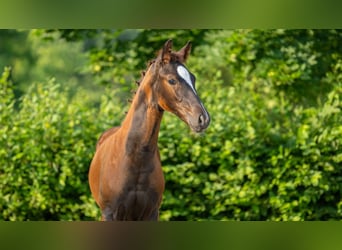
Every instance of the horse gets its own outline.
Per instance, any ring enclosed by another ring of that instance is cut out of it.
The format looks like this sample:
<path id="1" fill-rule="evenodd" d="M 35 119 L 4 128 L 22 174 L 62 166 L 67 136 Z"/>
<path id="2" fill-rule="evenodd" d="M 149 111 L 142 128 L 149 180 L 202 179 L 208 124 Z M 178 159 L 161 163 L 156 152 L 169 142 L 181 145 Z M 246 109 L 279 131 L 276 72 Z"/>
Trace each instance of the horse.
<path id="1" fill-rule="evenodd" d="M 164 45 L 157 55 L 156 59 L 150 61 L 147 70 L 143 72 L 140 81 L 136 81 L 139 85 L 126 115 L 120 126 L 111 128 L 103 133 L 98 140 L 94 156 L 91 162 L 88 176 L 91 193 L 101 211 L 103 221 L 118 221 L 127 220 L 131 221 L 142 220 L 158 220 L 160 207 L 165 184 L 157 142 L 160 126 L 164 111 L 173 113 L 187 124 L 193 132 L 200 133 L 206 129 L 210 122 L 210 116 L 198 96 L 195 86 L 195 76 L 186 68 L 185 63 L 191 51 L 191 41 L 187 42 L 185 46 L 178 51 L 172 51 L 172 42 L 170 38 Z"/>

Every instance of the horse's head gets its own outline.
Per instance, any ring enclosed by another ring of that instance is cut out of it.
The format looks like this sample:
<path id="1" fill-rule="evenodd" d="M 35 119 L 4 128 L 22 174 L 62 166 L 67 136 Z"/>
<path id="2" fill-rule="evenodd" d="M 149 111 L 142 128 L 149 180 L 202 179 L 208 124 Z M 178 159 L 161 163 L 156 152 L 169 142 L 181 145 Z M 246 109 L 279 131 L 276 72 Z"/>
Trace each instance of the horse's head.
<path id="1" fill-rule="evenodd" d="M 191 50 L 191 43 L 189 42 L 181 49 L 176 52 L 172 51 L 172 41 L 168 40 L 160 51 L 154 64 L 156 65 L 157 75 L 155 89 L 158 94 L 158 103 L 159 107 L 176 115 L 187 124 L 195 132 L 201 132 L 207 128 L 210 122 L 210 116 L 202 103 L 197 93 L 195 85 L 195 76 L 186 68 L 184 64 Z"/>

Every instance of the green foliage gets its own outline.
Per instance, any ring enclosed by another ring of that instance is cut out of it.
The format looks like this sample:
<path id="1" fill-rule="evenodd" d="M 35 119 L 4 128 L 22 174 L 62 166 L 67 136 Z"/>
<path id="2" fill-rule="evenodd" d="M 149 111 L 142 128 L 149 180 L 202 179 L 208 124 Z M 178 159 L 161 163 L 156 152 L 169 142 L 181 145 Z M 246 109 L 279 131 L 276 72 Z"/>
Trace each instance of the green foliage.
<path id="1" fill-rule="evenodd" d="M 70 96 L 84 89 L 91 89 L 87 95 L 91 95 L 93 102 L 99 98 L 101 91 L 92 84 L 92 80 L 84 67 L 87 61 L 87 56 L 82 52 L 83 46 L 83 42 L 79 41 L 71 42 L 67 42 L 61 39 L 50 39 L 48 42 L 38 36 L 39 30 L 34 30 L 30 31 L 26 30 L 1 30 L 0 33 L 1 40 L 0 45 L 0 70 L 9 65 L 12 69 L 11 74 L 11 78 L 13 82 L 15 97 L 20 97 L 33 83 L 44 82 L 51 78 L 55 78 L 60 82 L 62 86 L 70 88 Z"/>
<path id="2" fill-rule="evenodd" d="M 198 79 L 203 79 L 198 85 L 204 85 L 199 92 L 212 117 L 212 123 L 204 136 L 190 138 L 183 132 L 173 131 L 180 125 L 175 125 L 176 121 L 165 121 L 160 138 L 162 158 L 167 181 L 163 207 L 162 219 L 170 220 L 198 220 L 202 219 L 229 220 L 325 220 L 342 218 L 341 181 L 341 162 L 342 124 L 341 109 L 342 103 L 341 60 L 333 60 L 331 55 L 318 54 L 326 64 L 319 66 L 330 70 L 315 74 L 311 72 L 306 84 L 318 85 L 309 97 L 315 99 L 310 101 L 318 105 L 313 107 L 307 107 L 308 95 L 304 98 L 292 95 L 298 85 L 297 77 L 290 83 L 279 64 L 287 65 L 286 60 L 290 60 L 290 56 L 281 54 L 276 57 L 278 46 L 266 53 L 262 44 L 265 33 L 274 36 L 268 42 L 274 44 L 281 43 L 285 46 L 292 46 L 283 41 L 283 36 L 277 36 L 278 31 L 273 32 L 247 31 L 224 32 L 214 33 L 210 40 L 215 40 L 215 46 L 205 46 L 200 54 L 209 56 L 196 58 Z M 234 77 L 233 84 L 222 66 L 230 61 L 235 56 L 237 65 L 230 64 Z M 292 41 L 300 40 L 301 32 L 293 32 L 285 38 Z M 271 68 L 280 79 L 280 84 L 276 84 L 272 75 L 267 75 Z M 214 65 L 209 57 L 214 54 L 227 55 L 216 60 Z M 330 85 L 330 91 L 322 91 L 321 84 Z M 294 88 L 280 88 L 277 86 L 292 84 Z M 336 32 L 326 31 L 326 38 L 331 33 L 334 38 Z M 237 45 L 249 47 L 245 51 Z M 292 60 L 302 60 L 294 55 Z M 311 64 L 303 59 L 302 64 Z M 315 78 L 321 81 L 317 84 Z M 316 98 L 322 100 L 317 103 Z"/>
<path id="3" fill-rule="evenodd" d="M 30 44 L 26 42 L 28 36 L 27 32 L 19 32 L 15 30 L 8 30 L 2 29 L 0 32 L 1 41 L 0 44 L 0 69 L 2 70 L 4 67 L 11 66 L 11 78 L 16 82 L 22 82 L 25 80 L 27 81 L 30 77 L 30 69 L 35 63 L 36 58 L 32 50 L 30 50 Z M 20 95 L 23 91 L 23 89 L 16 85 L 15 92 L 16 95 Z"/>
<path id="4" fill-rule="evenodd" d="M 122 100 L 147 59 L 151 59 L 151 54 L 166 38 L 174 37 L 176 47 L 187 40 L 196 40 L 192 56 L 187 63 L 189 69 L 196 75 L 198 92 L 211 117 L 211 124 L 203 135 L 193 135 L 184 123 L 173 115 L 165 113 L 159 136 L 159 145 L 166 185 L 161 211 L 161 220 L 342 220 L 342 148 L 342 61 L 339 43 L 342 33 L 334 30 L 254 30 L 166 31 L 144 30 L 132 31 L 62 30 L 60 35 L 70 43 L 84 39 L 90 56 L 90 66 L 99 65 L 98 79 L 113 79 L 115 72 L 117 81 L 125 84 L 127 89 L 120 87 L 114 92 L 108 88 L 96 105 L 85 91 L 75 91 L 68 89 L 52 80 L 34 85 L 17 101 L 14 96 L 10 69 L 5 69 L 0 80 L 0 218 L 6 220 L 83 220 L 98 219 L 99 211 L 90 195 L 87 178 L 88 169 L 94 151 L 96 140 L 102 131 L 121 122 L 128 107 Z M 55 40 L 55 31 L 45 31 L 40 34 L 44 38 Z"/>
<path id="5" fill-rule="evenodd" d="M 68 102 L 68 92 L 61 89 L 60 85 L 52 80 L 48 83 L 32 86 L 28 92 L 21 99 L 18 110 L 13 109 L 13 96 L 10 92 L 11 84 L 7 80 L 8 70 L 6 70 L 1 80 L 1 97 L 5 102 L 5 107 L 1 106 L 1 134 L 0 143 L 1 147 L 0 156 L 1 165 L 0 180 L 0 218 L 6 220 L 82 220 L 93 219 L 98 215 L 98 211 L 89 195 L 87 180 L 88 167 L 95 148 L 95 143 L 101 131 L 108 127 L 109 109 L 105 107 L 99 111 L 87 106 L 86 96 L 80 96 Z M 99 119 L 98 114 L 105 114 L 107 122 Z M 119 112 L 116 107 L 111 107 L 110 112 Z M 106 97 L 102 100 L 106 104 Z"/>
<path id="6" fill-rule="evenodd" d="M 252 88 L 227 87 L 221 89 L 214 103 L 205 102 L 212 116 L 212 123 L 205 135 L 199 137 L 191 138 L 185 133 L 171 132 L 178 126 L 166 121 L 160 139 L 162 158 L 167 181 L 163 207 L 162 218 L 175 220 L 222 219 L 233 220 L 313 220 L 342 219 L 340 193 L 342 185 L 341 172 L 342 119 L 340 114 L 341 108 L 341 87 L 329 93 L 327 101 L 319 109 L 294 107 L 283 97 L 277 98 L 274 92 L 265 87 L 257 92 Z"/>
<path id="7" fill-rule="evenodd" d="M 324 99 L 325 94 L 330 91 L 334 82 L 326 82 L 322 81 L 325 77 L 327 72 L 330 72 L 337 61 L 341 59 L 342 51 L 340 44 L 342 37 L 341 31 L 331 30 L 241 30 L 233 33 L 230 37 L 226 39 L 229 44 L 229 53 L 227 53 L 227 61 L 236 71 L 235 77 L 240 80 L 254 78 L 267 80 L 268 83 L 278 90 L 284 90 L 295 98 L 292 101 L 299 99 L 301 103 L 307 102 L 309 104 L 315 103 L 317 97 Z M 322 94 L 320 97 L 318 93 Z"/>
<path id="8" fill-rule="evenodd" d="M 146 68 L 147 62 L 155 57 L 157 49 L 161 48 L 167 39 L 174 39 L 176 48 L 178 44 L 183 45 L 188 41 L 192 39 L 194 47 L 202 43 L 206 30 L 138 30 L 134 29 L 130 30 L 114 29 L 107 30 L 39 30 L 34 33 L 48 41 L 54 41 L 61 39 L 71 42 L 83 42 L 84 51 L 86 52 L 89 59 L 89 64 L 84 69 L 84 71 L 92 74 L 96 83 L 107 86 L 113 86 L 121 89 L 120 94 L 122 101 L 128 98 L 135 81 L 140 78 L 140 72 Z"/>

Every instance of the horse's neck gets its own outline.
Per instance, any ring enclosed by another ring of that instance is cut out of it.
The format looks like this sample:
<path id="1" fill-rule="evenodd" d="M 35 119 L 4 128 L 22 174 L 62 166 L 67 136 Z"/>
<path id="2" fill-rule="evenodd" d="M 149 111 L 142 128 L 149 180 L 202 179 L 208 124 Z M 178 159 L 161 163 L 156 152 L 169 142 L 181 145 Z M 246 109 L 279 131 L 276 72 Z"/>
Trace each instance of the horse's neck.
<path id="1" fill-rule="evenodd" d="M 126 152 L 129 154 L 140 152 L 138 153 L 146 152 L 154 153 L 157 148 L 157 143 L 160 124 L 162 118 L 163 112 L 159 110 L 155 100 L 154 100 L 152 91 L 147 88 L 149 87 L 145 81 L 145 83 L 142 82 L 134 98 L 133 99 L 132 104 L 122 125 L 122 127 L 126 133 Z"/>

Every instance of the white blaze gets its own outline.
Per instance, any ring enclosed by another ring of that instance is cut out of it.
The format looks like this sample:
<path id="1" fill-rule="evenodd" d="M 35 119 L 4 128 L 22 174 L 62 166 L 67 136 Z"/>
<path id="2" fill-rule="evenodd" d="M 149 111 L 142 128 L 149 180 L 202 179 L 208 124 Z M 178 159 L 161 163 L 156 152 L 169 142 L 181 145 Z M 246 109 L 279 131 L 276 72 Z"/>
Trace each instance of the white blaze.
<path id="1" fill-rule="evenodd" d="M 196 93 L 196 92 L 193 86 L 191 79 L 190 74 L 186 68 L 184 66 L 180 65 L 177 68 L 177 73 L 180 74 L 178 75 L 184 79 L 186 83 L 190 86 L 192 90 Z"/>

